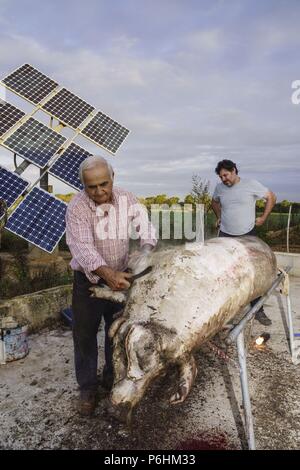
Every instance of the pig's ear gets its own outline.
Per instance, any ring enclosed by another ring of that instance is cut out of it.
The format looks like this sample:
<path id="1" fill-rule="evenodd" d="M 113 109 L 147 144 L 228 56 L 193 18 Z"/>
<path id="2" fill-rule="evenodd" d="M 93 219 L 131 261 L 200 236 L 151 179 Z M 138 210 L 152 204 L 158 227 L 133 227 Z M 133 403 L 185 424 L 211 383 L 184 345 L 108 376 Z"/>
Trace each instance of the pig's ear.
<path id="1" fill-rule="evenodd" d="M 127 369 L 127 377 L 133 380 L 139 380 L 150 371 L 152 371 L 158 367 L 159 363 L 159 346 L 156 342 L 152 333 L 142 325 L 133 325 L 126 336 L 125 346 L 128 364 Z"/>

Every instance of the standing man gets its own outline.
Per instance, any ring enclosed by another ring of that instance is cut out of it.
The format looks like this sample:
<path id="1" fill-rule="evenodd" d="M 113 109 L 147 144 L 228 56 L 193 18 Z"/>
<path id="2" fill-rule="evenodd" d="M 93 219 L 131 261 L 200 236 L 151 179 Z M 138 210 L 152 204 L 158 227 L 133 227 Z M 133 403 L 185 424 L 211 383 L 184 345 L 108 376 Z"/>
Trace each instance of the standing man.
<path id="1" fill-rule="evenodd" d="M 238 176 L 238 170 L 236 164 L 230 160 L 221 160 L 215 169 L 216 174 L 220 177 L 221 181 L 216 187 L 213 196 L 212 203 L 212 207 L 217 219 L 217 225 L 220 229 L 219 236 L 224 237 L 238 237 L 248 235 L 256 235 L 256 226 L 262 226 L 271 212 L 276 200 L 275 194 L 256 180 L 245 179 Z M 255 209 L 257 200 L 263 198 L 267 201 L 262 216 L 256 218 L 256 214 Z M 256 313 L 255 318 L 264 325 L 270 325 L 271 321 L 265 314 L 263 307 Z M 260 299 L 256 299 L 251 302 L 252 306 Z"/>
<path id="2" fill-rule="evenodd" d="M 66 216 L 66 239 L 72 255 L 71 267 L 74 271 L 73 296 L 72 300 L 73 320 L 73 334 L 76 378 L 80 388 L 79 413 L 84 416 L 92 416 L 96 406 L 98 345 L 97 344 L 97 332 L 103 315 L 105 323 L 105 363 L 102 384 L 108 390 L 113 386 L 112 343 L 107 333 L 113 321 L 113 315 L 121 309 L 119 305 L 107 300 L 91 297 L 89 289 L 92 285 L 104 283 L 114 290 L 123 290 L 129 288 L 131 274 L 124 272 L 127 268 L 128 262 L 130 229 L 136 224 L 136 238 L 140 239 L 141 250 L 139 256 L 139 260 L 135 259 L 135 266 L 140 261 L 141 265 L 145 264 L 145 258 L 156 244 L 156 240 L 153 226 L 149 222 L 147 212 L 132 193 L 113 186 L 114 174 L 111 166 L 103 157 L 91 156 L 82 162 L 79 169 L 79 176 L 84 188 L 71 201 L 68 206 Z"/>

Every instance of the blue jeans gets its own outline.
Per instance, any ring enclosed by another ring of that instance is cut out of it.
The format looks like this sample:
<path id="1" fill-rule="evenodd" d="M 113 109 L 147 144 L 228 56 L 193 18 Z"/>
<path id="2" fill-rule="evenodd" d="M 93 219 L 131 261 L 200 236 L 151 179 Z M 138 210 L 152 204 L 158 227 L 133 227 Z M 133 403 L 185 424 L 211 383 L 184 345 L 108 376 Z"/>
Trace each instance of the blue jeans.
<path id="1" fill-rule="evenodd" d="M 83 273 L 75 270 L 74 275 L 72 305 L 73 315 L 73 335 L 76 378 L 81 391 L 96 390 L 98 382 L 97 377 L 98 352 L 97 335 L 101 320 L 103 315 L 105 323 L 105 373 L 113 374 L 112 351 L 112 342 L 108 336 L 108 332 L 110 327 L 113 322 L 113 315 L 122 309 L 122 306 L 107 300 L 90 297 L 89 287 L 93 286 Z"/>

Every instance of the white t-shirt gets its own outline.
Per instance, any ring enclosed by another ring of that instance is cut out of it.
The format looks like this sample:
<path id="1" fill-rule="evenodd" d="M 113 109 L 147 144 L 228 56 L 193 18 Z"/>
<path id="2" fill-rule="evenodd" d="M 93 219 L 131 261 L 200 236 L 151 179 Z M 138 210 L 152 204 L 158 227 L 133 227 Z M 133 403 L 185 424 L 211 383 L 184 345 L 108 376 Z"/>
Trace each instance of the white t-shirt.
<path id="1" fill-rule="evenodd" d="M 213 199 L 221 204 L 221 222 L 220 229 L 221 231 L 230 235 L 243 235 L 251 231 L 255 225 L 255 220 L 256 216 L 255 211 L 256 200 L 264 198 L 269 190 L 256 180 L 250 180 L 241 178 L 239 182 L 229 187 L 222 183 L 217 184 L 213 195 Z"/>

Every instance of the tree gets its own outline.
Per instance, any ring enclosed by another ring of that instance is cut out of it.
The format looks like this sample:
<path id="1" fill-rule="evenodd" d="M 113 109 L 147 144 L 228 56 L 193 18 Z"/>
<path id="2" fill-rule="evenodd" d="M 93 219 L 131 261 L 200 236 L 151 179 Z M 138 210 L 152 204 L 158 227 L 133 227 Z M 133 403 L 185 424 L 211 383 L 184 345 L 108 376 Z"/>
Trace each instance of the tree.
<path id="1" fill-rule="evenodd" d="M 56 198 L 57 197 L 67 203 L 69 203 L 75 194 L 76 193 L 70 193 L 66 194 L 56 194 Z"/>
<path id="2" fill-rule="evenodd" d="M 168 198 L 166 201 L 169 206 L 175 205 L 179 203 L 180 199 L 181 198 L 177 197 L 173 196 L 173 197 Z"/>
<path id="3" fill-rule="evenodd" d="M 157 204 L 166 204 L 167 202 L 167 195 L 165 194 L 160 194 L 155 197 L 154 203 Z"/>
<path id="4" fill-rule="evenodd" d="M 212 198 L 209 191 L 210 182 L 207 180 L 202 180 L 201 176 L 198 174 L 194 174 L 192 177 L 192 187 L 191 196 L 194 198 L 194 202 L 199 204 L 203 204 L 204 205 L 204 209 L 206 213 L 210 210 Z"/>
<path id="5" fill-rule="evenodd" d="M 190 194 L 188 194 L 184 199 L 184 203 L 187 204 L 195 204 L 195 200 L 194 196 L 193 196 Z"/>
<path id="6" fill-rule="evenodd" d="M 155 203 L 155 196 L 150 196 L 152 197 L 146 197 L 145 199 L 147 208 L 148 207 L 149 207 L 153 204 Z"/>
<path id="7" fill-rule="evenodd" d="M 280 205 L 283 207 L 288 207 L 292 204 L 291 202 L 287 200 L 282 200 L 284 201 L 281 201 Z"/>
<path id="8" fill-rule="evenodd" d="M 265 205 L 265 201 L 264 199 L 260 199 L 256 201 L 256 205 L 257 209 L 264 209 Z"/>

